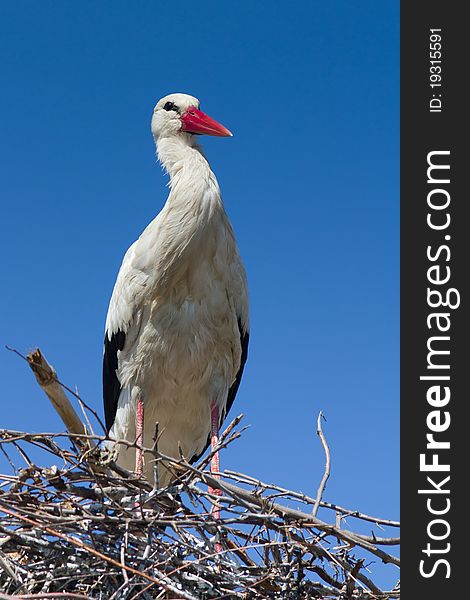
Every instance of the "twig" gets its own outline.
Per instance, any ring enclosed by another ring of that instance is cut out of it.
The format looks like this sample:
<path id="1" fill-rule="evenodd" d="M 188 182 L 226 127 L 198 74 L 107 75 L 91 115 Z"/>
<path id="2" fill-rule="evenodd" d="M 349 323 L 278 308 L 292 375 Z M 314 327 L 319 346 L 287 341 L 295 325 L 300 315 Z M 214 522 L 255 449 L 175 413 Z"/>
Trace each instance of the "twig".
<path id="1" fill-rule="evenodd" d="M 76 593 L 64 592 L 59 592 L 55 593 L 42 593 L 36 594 L 8 595 L 0 593 L 0 600 L 93 600 L 91 597 Z"/>
<path id="2" fill-rule="evenodd" d="M 309 496 L 292 490 L 288 490 L 278 485 L 270 483 L 266 483 L 245 474 L 242 474 L 235 471 L 226 469 L 223 475 L 237 481 L 251 485 L 262 490 L 275 490 L 280 492 L 279 496 L 289 496 L 308 504 L 314 504 L 316 500 Z M 349 517 L 350 516 L 358 519 L 372 522 L 376 524 L 380 524 L 392 527 L 400 527 L 400 522 L 368 515 L 355 509 L 350 509 L 328 502 L 322 500 L 319 506 L 333 510 Z"/>
<path id="3" fill-rule="evenodd" d="M 400 563 L 399 559 L 382 551 L 373 544 L 370 537 L 356 534 L 344 529 L 339 529 L 334 526 L 322 521 L 317 518 L 291 508 L 272 503 L 271 506 L 272 510 L 281 516 L 285 517 L 289 517 L 300 522 L 309 523 L 320 530 L 326 532 L 352 544 L 360 546 L 381 558 L 386 563 L 392 563 L 399 567 Z M 252 505 L 263 506 L 263 500 L 241 488 L 228 483 L 219 482 L 219 488 L 227 492 L 249 501 Z M 213 487 L 217 487 L 215 478 L 205 474 L 206 482 Z"/>
<path id="4" fill-rule="evenodd" d="M 328 479 L 330 475 L 330 464 L 331 466 L 330 451 L 326 439 L 323 433 L 321 419 L 325 418 L 321 410 L 317 420 L 317 433 L 320 438 L 325 454 L 325 468 L 323 476 L 318 489 L 314 506 L 311 514 L 315 517 L 317 514 L 325 487 Z"/>

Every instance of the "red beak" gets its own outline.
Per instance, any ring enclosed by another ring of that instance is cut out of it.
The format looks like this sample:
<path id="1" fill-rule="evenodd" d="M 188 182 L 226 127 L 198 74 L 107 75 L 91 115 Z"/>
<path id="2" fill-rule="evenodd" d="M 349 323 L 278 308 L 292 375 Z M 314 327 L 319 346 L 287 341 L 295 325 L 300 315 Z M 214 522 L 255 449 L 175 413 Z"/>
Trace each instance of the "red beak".
<path id="1" fill-rule="evenodd" d="M 181 117 L 183 131 L 190 133 L 203 134 L 214 136 L 227 137 L 233 137 L 232 133 L 222 125 L 201 111 L 191 106 Z"/>

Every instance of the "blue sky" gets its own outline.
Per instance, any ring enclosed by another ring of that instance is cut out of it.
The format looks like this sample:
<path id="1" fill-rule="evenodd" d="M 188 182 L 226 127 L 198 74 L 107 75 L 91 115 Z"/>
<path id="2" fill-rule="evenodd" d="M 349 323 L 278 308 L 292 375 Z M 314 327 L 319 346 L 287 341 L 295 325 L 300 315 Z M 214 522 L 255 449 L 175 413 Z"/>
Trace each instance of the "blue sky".
<path id="1" fill-rule="evenodd" d="M 249 360 L 232 416 L 244 411 L 250 430 L 222 456 L 224 466 L 315 495 L 325 460 L 314 430 L 317 414 L 322 409 L 328 419 L 324 427 L 332 452 L 332 473 L 324 499 L 387 518 L 399 517 L 399 353 L 399 3 L 390 1 L 268 3 L 232 2 L 40 2 L 26 1 L 0 4 L 1 110 L 2 281 L 0 342 L 25 352 L 38 344 L 69 386 L 76 386 L 89 403 L 101 412 L 101 362 L 104 321 L 111 292 L 124 252 L 163 205 L 167 195 L 166 180 L 155 159 L 149 121 L 157 99 L 176 90 L 198 96 L 203 110 L 234 131 L 234 139 L 201 139 L 220 184 L 247 269 L 250 287 L 252 332 Z M 0 375 L 2 383 L 2 427 L 50 432 L 63 428 L 21 360 L 0 349 Z"/>

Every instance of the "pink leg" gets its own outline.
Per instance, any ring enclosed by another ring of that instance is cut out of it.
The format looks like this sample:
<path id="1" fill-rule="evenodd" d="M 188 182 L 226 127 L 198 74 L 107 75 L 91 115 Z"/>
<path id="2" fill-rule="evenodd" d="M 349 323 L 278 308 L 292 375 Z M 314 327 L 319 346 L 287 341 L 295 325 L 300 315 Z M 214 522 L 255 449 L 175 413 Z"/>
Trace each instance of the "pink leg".
<path id="1" fill-rule="evenodd" d="M 144 416 L 144 403 L 142 397 L 139 396 L 137 400 L 136 423 L 136 443 L 138 447 L 136 449 L 136 464 L 135 471 L 137 476 L 141 477 L 143 473 L 143 451 L 141 447 L 143 446 L 143 438 Z"/>
<path id="2" fill-rule="evenodd" d="M 217 405 L 213 405 L 211 412 L 211 449 L 214 450 L 218 443 L 219 439 L 219 409 Z M 220 476 L 215 473 L 221 472 L 220 471 L 219 452 L 216 452 L 212 457 L 210 466 L 211 472 L 215 478 L 220 479 Z M 219 495 L 220 490 L 214 491 Z"/>
<path id="3" fill-rule="evenodd" d="M 211 412 L 211 449 L 214 450 L 218 443 L 219 439 L 219 409 L 217 405 L 213 405 Z M 220 480 L 220 475 L 218 475 L 220 469 L 219 452 L 217 451 L 211 458 L 210 470 L 214 478 Z M 213 506 L 212 513 L 216 520 L 220 519 L 220 510 L 217 506 Z M 209 492 L 210 492 L 221 497 L 222 493 L 221 489 L 216 489 L 209 487 Z M 220 553 L 223 550 L 221 545 L 218 541 L 216 544 L 216 551 Z"/>

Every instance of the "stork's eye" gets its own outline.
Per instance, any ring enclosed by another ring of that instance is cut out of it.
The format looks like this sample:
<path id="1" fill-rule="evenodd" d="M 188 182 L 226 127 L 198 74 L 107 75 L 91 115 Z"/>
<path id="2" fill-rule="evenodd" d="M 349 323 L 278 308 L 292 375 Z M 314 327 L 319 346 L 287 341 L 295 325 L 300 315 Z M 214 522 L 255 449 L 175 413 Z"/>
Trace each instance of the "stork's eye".
<path id="1" fill-rule="evenodd" d="M 164 110 L 169 111 L 174 111 L 178 112 L 178 108 L 173 102 L 167 101 L 163 107 Z"/>

